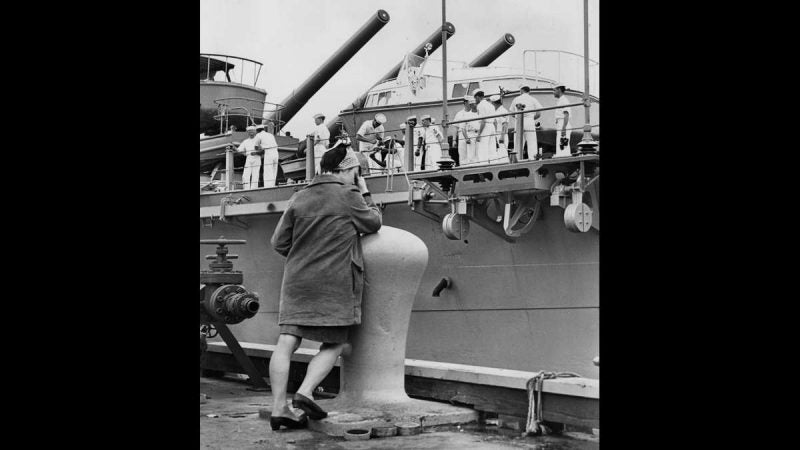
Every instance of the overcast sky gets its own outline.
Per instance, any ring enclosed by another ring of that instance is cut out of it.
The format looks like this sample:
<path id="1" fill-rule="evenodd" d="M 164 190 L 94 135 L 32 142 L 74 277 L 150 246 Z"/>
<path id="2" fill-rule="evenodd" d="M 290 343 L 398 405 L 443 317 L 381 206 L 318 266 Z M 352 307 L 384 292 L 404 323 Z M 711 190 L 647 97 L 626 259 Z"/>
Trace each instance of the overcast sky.
<path id="1" fill-rule="evenodd" d="M 314 125 L 312 115 L 320 111 L 330 118 L 342 110 L 441 25 L 441 1 L 427 0 L 200 0 L 200 52 L 227 54 L 257 60 L 264 64 L 257 86 L 267 90 L 267 101 L 280 102 L 362 26 L 379 9 L 387 10 L 391 20 L 344 66 L 320 90 L 295 116 L 284 129 L 294 136 L 304 136 Z M 583 54 L 583 0 L 446 0 L 447 20 L 455 26 L 457 32 L 447 41 L 448 60 L 469 62 L 507 32 L 516 37 L 516 44 L 494 62 L 492 66 L 523 67 L 523 49 L 554 49 Z M 600 61 L 598 50 L 599 35 L 598 0 L 589 0 L 590 59 Z M 441 48 L 431 56 L 441 60 Z M 569 86 L 582 91 L 582 86 Z"/>

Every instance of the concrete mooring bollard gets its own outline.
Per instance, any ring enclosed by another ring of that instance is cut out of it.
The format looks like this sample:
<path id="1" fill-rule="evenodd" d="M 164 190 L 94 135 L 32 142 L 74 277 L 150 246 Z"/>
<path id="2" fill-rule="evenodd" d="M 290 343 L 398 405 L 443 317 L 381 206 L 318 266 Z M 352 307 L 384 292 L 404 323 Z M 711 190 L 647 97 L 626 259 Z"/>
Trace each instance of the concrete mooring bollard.
<path id="1" fill-rule="evenodd" d="M 368 429 L 398 422 L 413 422 L 426 426 L 465 423 L 477 420 L 479 413 L 470 409 L 437 402 L 411 399 L 404 390 L 406 341 L 413 303 L 428 261 L 427 248 L 422 240 L 406 231 L 384 225 L 377 233 L 362 238 L 366 280 L 362 308 L 362 323 L 351 330 L 350 347 L 342 356 L 340 391 L 336 398 L 316 402 L 330 414 L 320 421 L 309 420 L 309 428 L 334 436 L 342 436 L 348 429 Z"/>

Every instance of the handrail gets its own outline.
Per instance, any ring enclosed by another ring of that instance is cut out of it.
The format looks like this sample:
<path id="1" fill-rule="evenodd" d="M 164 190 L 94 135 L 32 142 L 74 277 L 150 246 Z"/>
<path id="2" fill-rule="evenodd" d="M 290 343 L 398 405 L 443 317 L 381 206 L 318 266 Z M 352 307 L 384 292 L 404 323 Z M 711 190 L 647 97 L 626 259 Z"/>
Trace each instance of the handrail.
<path id="1" fill-rule="evenodd" d="M 285 108 L 285 105 L 280 104 L 266 101 L 267 100 L 262 100 L 245 97 L 224 97 L 226 98 L 221 98 L 213 100 L 214 104 L 228 106 L 228 104 L 222 102 L 226 100 L 244 100 L 263 104 L 261 105 L 271 104 L 279 108 L 270 111 L 275 112 L 280 111 Z"/>
<path id="2" fill-rule="evenodd" d="M 201 53 L 200 52 L 200 56 L 205 56 L 209 57 L 218 56 L 229 58 L 239 59 L 242 60 L 252 62 L 261 66 L 263 66 L 263 63 L 253 60 L 246 58 L 236 56 L 232 55 L 223 54 Z"/>
<path id="3" fill-rule="evenodd" d="M 448 124 L 449 125 L 472 122 L 489 119 L 508 116 L 511 115 L 517 115 L 556 109 L 579 106 L 585 106 L 584 103 L 573 103 L 564 105 L 560 105 L 549 107 L 545 107 L 537 109 L 525 110 L 486 116 L 480 116 L 475 118 L 460 120 L 462 121 L 449 121 Z"/>
<path id="4" fill-rule="evenodd" d="M 229 71 L 237 66 L 233 65 L 230 69 L 228 67 L 229 59 L 240 61 L 239 67 L 240 77 L 239 84 L 256 87 L 263 65 L 264 64 L 258 61 L 242 57 L 224 54 L 200 53 L 201 58 L 206 57 L 207 61 L 206 77 L 205 81 L 216 81 L 208 77 L 212 76 L 210 71 L 212 57 L 218 57 L 225 58 L 225 67 L 224 71 L 227 82 L 231 83 L 235 83 L 235 81 L 231 80 Z M 245 62 L 253 63 L 253 78 L 252 83 L 244 83 Z"/>
<path id="5" fill-rule="evenodd" d="M 561 54 L 571 55 L 579 58 L 582 60 L 586 58 L 582 55 L 572 52 L 560 50 L 550 50 L 544 49 L 530 50 L 523 50 L 523 75 L 527 73 L 526 56 L 529 53 L 534 53 L 534 58 L 533 71 L 534 77 L 538 77 L 538 62 L 536 56 L 539 53 L 555 53 L 558 55 L 557 74 L 558 81 L 563 82 L 561 74 Z M 592 67 L 599 67 L 600 62 L 587 58 L 590 63 L 594 63 Z M 535 83 L 538 89 L 538 79 Z"/>
<path id="6" fill-rule="evenodd" d="M 211 117 L 220 121 L 220 132 L 224 132 L 229 122 L 228 117 L 247 117 L 247 123 L 255 126 L 255 118 L 260 118 L 263 123 L 268 122 L 273 124 L 277 132 L 286 122 L 280 119 L 280 111 L 286 107 L 284 105 L 267 101 L 245 97 L 226 97 L 213 100 L 216 105 L 225 107 L 223 114 L 217 114 Z M 269 110 L 256 108 L 249 108 L 242 106 L 231 106 L 227 101 L 232 100 L 242 100 L 257 103 L 264 105 L 268 104 L 277 107 L 273 110 Z M 278 113 L 276 118 L 264 118 L 264 112 Z M 243 110 L 245 113 L 236 113 L 237 110 Z M 258 117 L 252 117 L 257 113 Z"/>
<path id="7" fill-rule="evenodd" d="M 528 52 L 554 53 L 563 53 L 568 54 L 582 58 L 585 56 L 576 53 L 560 50 L 540 50 L 536 49 L 538 50 L 525 50 L 523 51 L 523 55 Z M 596 65 L 601 64 L 597 61 L 595 61 L 590 58 L 589 61 L 595 64 Z M 524 59 L 523 61 L 523 67 L 524 65 Z"/>

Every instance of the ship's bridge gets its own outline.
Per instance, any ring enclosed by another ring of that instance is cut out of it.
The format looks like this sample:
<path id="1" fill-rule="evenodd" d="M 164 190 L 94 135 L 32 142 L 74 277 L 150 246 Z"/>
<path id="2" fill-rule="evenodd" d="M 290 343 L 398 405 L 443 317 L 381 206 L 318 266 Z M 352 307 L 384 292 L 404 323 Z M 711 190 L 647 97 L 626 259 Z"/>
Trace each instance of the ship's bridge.
<path id="1" fill-rule="evenodd" d="M 199 63 L 200 81 L 233 83 L 255 87 L 259 77 L 263 64 L 257 61 L 244 58 L 221 54 L 200 54 Z"/>
<path id="2" fill-rule="evenodd" d="M 200 134 L 215 135 L 224 132 L 230 125 L 241 131 L 249 124 L 248 118 L 261 118 L 268 112 L 265 106 L 266 91 L 256 86 L 262 67 L 261 63 L 254 60 L 222 54 L 204 54 L 200 53 Z M 231 111 L 236 112 L 236 117 L 228 123 L 223 123 L 219 117 L 228 117 Z"/>

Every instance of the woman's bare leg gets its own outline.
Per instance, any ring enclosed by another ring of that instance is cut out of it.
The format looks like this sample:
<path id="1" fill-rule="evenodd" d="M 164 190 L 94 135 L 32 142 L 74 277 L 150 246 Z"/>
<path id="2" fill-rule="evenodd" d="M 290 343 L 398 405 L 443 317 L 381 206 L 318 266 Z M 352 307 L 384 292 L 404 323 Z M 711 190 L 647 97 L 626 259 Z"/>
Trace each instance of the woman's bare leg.
<path id="1" fill-rule="evenodd" d="M 312 359 L 309 363 L 306 374 L 302 383 L 296 392 L 312 400 L 313 391 L 331 371 L 343 349 L 345 344 L 329 344 L 323 343 L 318 353 Z"/>
<path id="2" fill-rule="evenodd" d="M 296 336 L 288 334 L 280 334 L 275 350 L 270 358 L 269 369 L 270 382 L 273 399 L 272 416 L 281 417 L 296 418 L 289 409 L 286 402 L 287 392 L 286 394 L 290 366 L 291 356 L 297 349 L 301 343 L 301 339 Z"/>

